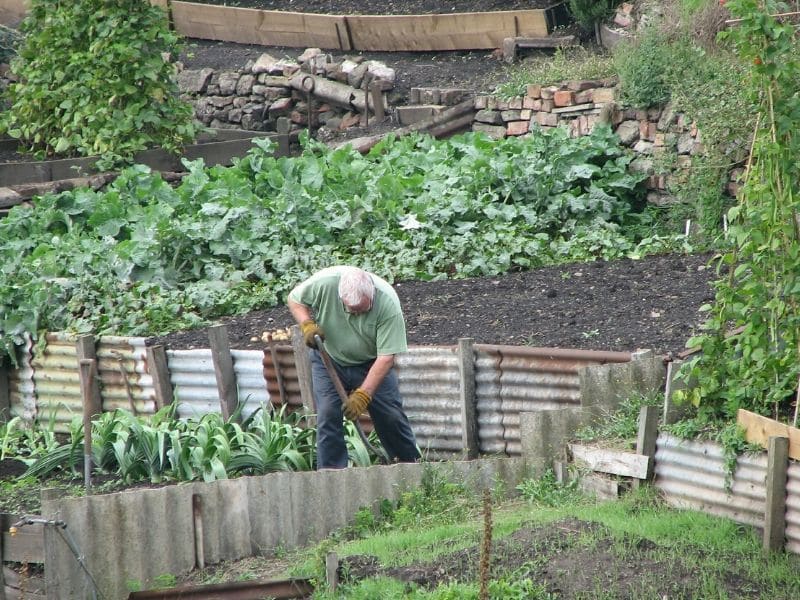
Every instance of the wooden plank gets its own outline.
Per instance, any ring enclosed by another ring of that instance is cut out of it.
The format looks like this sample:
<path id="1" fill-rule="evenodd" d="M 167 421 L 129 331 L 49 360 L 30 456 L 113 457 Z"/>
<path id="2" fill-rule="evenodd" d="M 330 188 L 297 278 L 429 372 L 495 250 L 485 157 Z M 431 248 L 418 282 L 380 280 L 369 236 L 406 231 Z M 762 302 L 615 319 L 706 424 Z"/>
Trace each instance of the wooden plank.
<path id="1" fill-rule="evenodd" d="M 629 452 L 622 452 L 590 447 L 579 444 L 570 444 L 570 450 L 574 460 L 581 461 L 594 471 L 642 479 L 646 479 L 650 468 L 651 459 L 650 457 Z"/>
<path id="2" fill-rule="evenodd" d="M 476 459 L 479 455 L 478 421 L 477 412 L 477 398 L 475 392 L 475 358 L 473 344 L 474 340 L 470 338 L 459 338 L 458 343 L 458 353 L 460 384 L 460 395 L 462 430 L 462 444 L 467 453 L 467 459 Z"/>
<path id="3" fill-rule="evenodd" d="M 345 49 L 340 32 L 346 31 L 345 16 L 276 11 L 271 11 L 201 4 L 188 2 L 174 1 L 171 3 L 174 29 L 187 37 L 274 46 L 299 47 L 316 47 L 328 49 Z"/>
<path id="4" fill-rule="evenodd" d="M 0 423 L 10 421 L 11 415 L 10 386 L 9 373 L 10 365 L 7 365 L 8 361 L 0 361 Z"/>
<path id="5" fill-rule="evenodd" d="M 2 560 L 6 562 L 36 563 L 40 563 L 44 562 L 44 554 L 43 529 L 42 525 L 37 524 L 35 525 L 27 525 L 22 528 L 13 536 L 9 533 L 7 528 L 0 534 L 2 537 Z"/>
<path id="6" fill-rule="evenodd" d="M 291 339 L 301 399 L 307 416 L 316 414 L 316 409 L 311 378 L 311 365 L 309 353 L 309 349 L 305 344 L 304 339 L 300 331 L 299 326 L 295 325 L 291 327 L 292 335 Z M 314 427 L 316 423 L 314 417 L 308 417 L 308 427 Z"/>
<path id="7" fill-rule="evenodd" d="M 784 544 L 786 521 L 786 488 L 788 468 L 788 451 L 789 441 L 787 437 L 779 436 L 771 436 L 768 441 L 768 459 L 763 539 L 763 549 L 768 552 L 783 550 Z"/>
<path id="8" fill-rule="evenodd" d="M 544 10 L 521 10 L 489 12 L 426 15 L 348 16 L 347 20 L 354 49 L 376 51 L 439 51 L 469 49 L 488 49 L 501 47 L 505 38 L 519 36 L 541 37 L 549 35 Z"/>
<path id="9" fill-rule="evenodd" d="M 773 436 L 787 437 L 789 440 L 788 457 L 800 461 L 800 429 L 784 424 L 774 420 L 740 408 L 737 413 L 737 422 L 745 431 L 745 436 L 748 442 L 758 444 L 765 448 L 768 448 L 769 438 Z"/>
<path id="10" fill-rule="evenodd" d="M 163 345 L 155 345 L 146 347 L 147 368 L 153 380 L 154 394 L 154 402 L 157 411 L 165 406 L 171 404 L 174 399 L 174 393 L 170 378 L 168 367 L 168 363 L 165 349 Z"/>
<path id="11" fill-rule="evenodd" d="M 27 14 L 29 8 L 29 4 L 27 0 L 3 0 L 0 4 L 0 24 L 7 26 L 16 28 Z"/>
<path id="12" fill-rule="evenodd" d="M 238 399 L 236 380 L 229 343 L 227 328 L 223 325 L 217 325 L 208 328 L 208 335 L 221 406 L 221 411 L 225 420 L 229 419 L 237 407 Z"/>
<path id="13" fill-rule="evenodd" d="M 85 409 L 88 418 L 102 414 L 102 399 L 99 384 L 99 378 L 96 366 L 97 357 L 95 340 L 94 336 L 90 334 L 78 336 L 76 344 L 76 355 L 79 367 L 83 360 L 95 361 L 95 367 L 91 371 L 91 379 L 85 382 L 81 378 L 81 392 L 86 394 L 85 401 Z M 84 391 L 84 385 L 87 387 Z"/>

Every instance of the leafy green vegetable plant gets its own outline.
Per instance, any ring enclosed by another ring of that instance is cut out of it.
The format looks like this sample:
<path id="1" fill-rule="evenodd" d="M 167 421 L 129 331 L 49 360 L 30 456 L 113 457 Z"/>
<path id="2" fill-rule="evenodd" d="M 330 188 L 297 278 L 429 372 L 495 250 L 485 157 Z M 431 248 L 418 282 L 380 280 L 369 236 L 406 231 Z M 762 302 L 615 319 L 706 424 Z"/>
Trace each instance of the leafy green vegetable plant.
<path id="1" fill-rule="evenodd" d="M 267 139 L 231 168 L 205 168 L 200 161 L 187 163 L 189 173 L 175 189 L 141 165 L 125 170 L 104 193 L 81 189 L 42 197 L 31 207 L 15 207 L 0 225 L 0 349 L 13 356 L 14 347 L 41 330 L 123 335 L 152 335 L 197 326 L 217 317 L 275 305 L 299 279 L 329 264 L 353 262 L 390 280 L 488 275 L 562 262 L 637 256 L 680 246 L 683 238 L 659 235 L 658 225 L 644 205 L 642 175 L 628 172 L 631 156 L 608 127 L 598 127 L 588 136 L 572 139 L 564 129 L 540 130 L 530 137 L 493 140 L 474 132 L 439 141 L 424 135 L 385 140 L 364 157 L 349 146 L 335 150 L 307 139 L 301 156 L 276 158 Z"/>
<path id="2" fill-rule="evenodd" d="M 29 12 L 20 29 L 26 34 L 11 67 L 20 80 L 10 85 L 6 93 L 10 109 L 0 115 L 0 130 L 20 140 L 21 147 L 42 156 L 100 155 L 100 169 L 130 161 L 136 152 L 155 146 L 175 152 L 194 139 L 199 128 L 190 105 L 179 98 L 173 65 L 163 58 L 176 52 L 178 37 L 170 31 L 164 10 L 142 0 L 74 0 L 66 3 L 49 0 L 31 0 Z"/>

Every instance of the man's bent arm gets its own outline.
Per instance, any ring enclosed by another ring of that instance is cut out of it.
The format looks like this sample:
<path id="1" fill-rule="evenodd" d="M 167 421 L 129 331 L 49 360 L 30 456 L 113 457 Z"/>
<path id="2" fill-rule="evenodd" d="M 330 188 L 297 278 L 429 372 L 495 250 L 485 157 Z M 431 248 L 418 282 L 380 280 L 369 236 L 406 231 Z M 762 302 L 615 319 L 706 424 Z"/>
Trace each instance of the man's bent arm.
<path id="1" fill-rule="evenodd" d="M 379 355 L 375 360 L 373 364 L 370 368 L 363 382 L 360 387 L 363 389 L 372 397 L 379 387 L 385 376 L 391 369 L 394 363 L 394 355 Z"/>
<path id="2" fill-rule="evenodd" d="M 287 306 L 290 312 L 298 324 L 302 323 L 302 322 L 312 318 L 311 312 L 309 307 L 289 299 L 287 302 Z"/>

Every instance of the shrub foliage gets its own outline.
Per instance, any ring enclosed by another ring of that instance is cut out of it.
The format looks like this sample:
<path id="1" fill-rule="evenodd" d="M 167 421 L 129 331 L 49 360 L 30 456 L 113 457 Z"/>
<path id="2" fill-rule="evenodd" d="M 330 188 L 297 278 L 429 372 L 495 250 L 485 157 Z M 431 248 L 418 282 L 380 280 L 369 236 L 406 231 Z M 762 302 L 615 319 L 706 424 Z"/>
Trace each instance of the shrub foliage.
<path id="1" fill-rule="evenodd" d="M 173 152 L 195 137 L 198 129 L 191 106 L 178 98 L 173 66 L 163 58 L 175 52 L 178 39 L 169 29 L 164 11 L 144 0 L 31 0 L 29 12 L 20 29 L 26 34 L 11 67 L 20 80 L 10 85 L 6 93 L 10 109 L 0 116 L 0 129 L 20 141 L 22 147 L 41 156 L 101 155 L 101 167 L 130 160 L 136 152 L 156 145 Z"/>

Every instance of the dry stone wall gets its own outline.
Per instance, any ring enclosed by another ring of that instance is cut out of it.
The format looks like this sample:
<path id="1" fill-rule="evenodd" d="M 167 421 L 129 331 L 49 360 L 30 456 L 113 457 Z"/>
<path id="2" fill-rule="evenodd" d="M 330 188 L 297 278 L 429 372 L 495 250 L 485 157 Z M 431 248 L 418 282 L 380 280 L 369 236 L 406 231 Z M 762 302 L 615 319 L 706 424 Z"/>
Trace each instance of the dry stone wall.
<path id="1" fill-rule="evenodd" d="M 360 112 L 346 100 L 358 96 L 363 99 L 376 84 L 383 95 L 394 86 L 395 71 L 379 61 L 364 60 L 359 56 L 335 62 L 319 49 L 310 48 L 295 60 L 277 59 L 266 53 L 261 55 L 258 60 L 249 62 L 241 70 L 219 71 L 211 69 L 180 70 L 177 77 L 180 91 L 183 97 L 193 104 L 197 118 L 206 125 L 217 129 L 238 128 L 256 131 L 275 131 L 278 117 L 288 117 L 294 129 L 325 126 L 333 129 L 352 126 L 361 120 Z M 334 82 L 345 92 L 340 103 L 317 101 L 306 92 L 292 87 L 292 79 L 303 74 L 310 74 Z"/>
<path id="2" fill-rule="evenodd" d="M 623 145 L 631 149 L 637 155 L 630 168 L 647 175 L 648 201 L 658 204 L 668 203 L 674 199 L 668 190 L 675 184 L 679 184 L 687 177 L 693 156 L 703 151 L 701 134 L 695 123 L 669 105 L 647 110 L 637 110 L 620 103 L 617 80 L 613 79 L 567 82 L 558 86 L 529 85 L 524 96 L 507 99 L 484 95 L 475 98 L 475 120 L 472 128 L 493 137 L 526 135 L 536 128 L 566 127 L 573 136 L 587 135 L 599 123 L 609 124 L 619 136 Z M 733 183 L 727 191 L 733 191 Z"/>
<path id="3" fill-rule="evenodd" d="M 408 105 L 387 108 L 387 112 L 399 127 L 433 117 L 448 107 L 473 97 L 475 113 L 472 129 L 495 138 L 526 135 L 537 128 L 567 127 L 573 136 L 587 135 L 599 123 L 609 124 L 627 147 L 637 155 L 631 167 L 647 176 L 648 201 L 662 205 L 675 200 L 669 190 L 687 179 L 693 155 L 703 152 L 702 137 L 695 123 L 669 105 L 657 109 L 639 110 L 627 107 L 620 101 L 618 81 L 614 78 L 598 80 L 571 81 L 551 86 L 529 85 L 524 96 L 505 99 L 464 89 L 420 87 L 411 89 Z M 239 71 L 185 70 L 178 74 L 181 93 L 193 103 L 199 120 L 214 128 L 239 128 L 260 131 L 275 131 L 278 117 L 288 117 L 295 129 L 306 128 L 336 130 L 359 125 L 362 116 L 354 106 L 320 100 L 291 86 L 292 78 L 305 72 L 350 87 L 354 94 L 367 94 L 371 85 L 378 84 L 385 103 L 394 84 L 395 71 L 382 63 L 354 58 L 336 62 L 319 49 L 309 49 L 295 61 L 276 59 L 266 53 Z M 727 191 L 735 195 L 736 187 L 733 173 Z"/>

